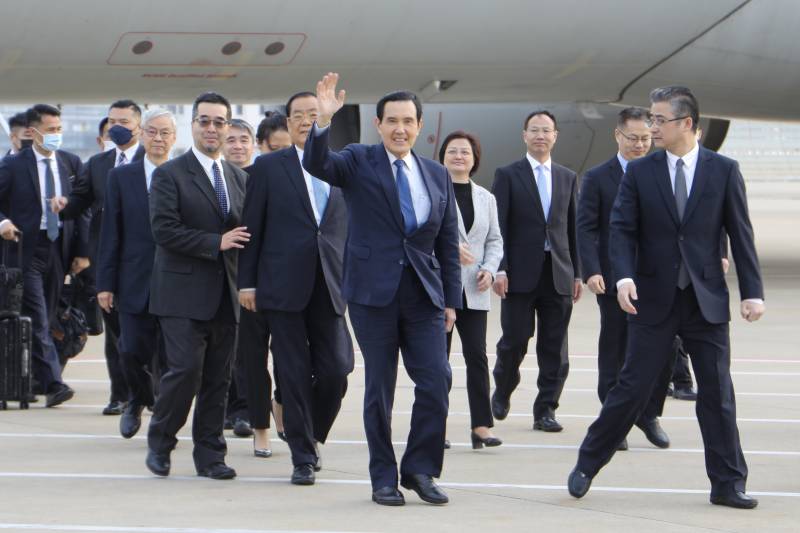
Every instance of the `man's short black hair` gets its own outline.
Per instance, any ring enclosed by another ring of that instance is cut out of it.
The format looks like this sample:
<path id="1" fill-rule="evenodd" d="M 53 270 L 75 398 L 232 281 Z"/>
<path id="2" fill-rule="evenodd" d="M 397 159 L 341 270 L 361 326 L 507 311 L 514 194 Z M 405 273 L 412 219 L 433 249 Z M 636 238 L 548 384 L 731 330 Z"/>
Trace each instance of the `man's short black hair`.
<path id="1" fill-rule="evenodd" d="M 291 107 L 295 99 L 307 97 L 312 97 L 316 98 L 316 94 L 312 92 L 308 91 L 302 91 L 292 95 L 288 100 L 286 104 L 286 115 L 287 117 L 291 115 Z"/>
<path id="2" fill-rule="evenodd" d="M 132 109 L 137 116 L 141 118 L 142 111 L 139 105 L 132 100 L 128 99 L 122 99 L 114 102 L 110 105 L 109 109 Z"/>
<path id="3" fill-rule="evenodd" d="M 29 108 L 25 113 L 27 126 L 32 126 L 37 124 L 41 124 L 43 115 L 59 117 L 61 116 L 61 111 L 56 107 L 46 104 L 37 104 Z"/>
<path id="4" fill-rule="evenodd" d="M 98 128 L 98 135 L 103 138 L 104 132 L 104 131 L 108 123 L 108 117 L 103 117 L 99 123 Z"/>
<path id="5" fill-rule="evenodd" d="M 554 129 L 558 130 L 556 118 L 552 113 L 548 111 L 543 109 L 538 109 L 540 110 L 535 110 L 530 113 L 526 118 L 523 125 L 523 130 L 527 130 L 529 122 L 533 117 L 537 116 L 542 115 L 546 116 L 551 119 L 554 125 Z"/>
<path id="6" fill-rule="evenodd" d="M 268 141 L 270 136 L 277 131 L 288 131 L 287 119 L 285 115 L 276 111 L 267 111 L 264 118 L 257 127 L 256 138 L 258 144 Z"/>
<path id="7" fill-rule="evenodd" d="M 692 130 L 696 132 L 699 121 L 699 105 L 697 100 L 689 88 L 675 85 L 656 88 L 651 91 L 650 96 L 651 103 L 664 102 L 669 102 L 672 110 L 676 117 L 690 117 L 692 120 Z"/>
<path id="8" fill-rule="evenodd" d="M 617 127 L 620 128 L 625 126 L 627 122 L 632 120 L 647 121 L 649 117 L 649 111 L 645 109 L 637 107 L 626 107 L 619 112 L 617 122 Z"/>
<path id="9" fill-rule="evenodd" d="M 206 92 L 199 95 L 194 101 L 192 109 L 192 118 L 196 118 L 198 108 L 201 103 L 209 103 L 222 105 L 226 107 L 226 119 L 230 120 L 232 116 L 232 110 L 230 102 L 223 96 L 215 92 Z"/>
<path id="10" fill-rule="evenodd" d="M 26 128 L 28 124 L 25 112 L 19 112 L 11 117 L 8 122 L 9 129 L 20 128 Z"/>
<path id="11" fill-rule="evenodd" d="M 420 121 L 422 117 L 422 104 L 416 94 L 410 91 L 400 90 L 385 95 L 379 100 L 376 106 L 376 115 L 379 121 L 383 120 L 385 106 L 387 102 L 410 101 L 413 102 L 416 109 L 416 115 L 417 121 Z"/>

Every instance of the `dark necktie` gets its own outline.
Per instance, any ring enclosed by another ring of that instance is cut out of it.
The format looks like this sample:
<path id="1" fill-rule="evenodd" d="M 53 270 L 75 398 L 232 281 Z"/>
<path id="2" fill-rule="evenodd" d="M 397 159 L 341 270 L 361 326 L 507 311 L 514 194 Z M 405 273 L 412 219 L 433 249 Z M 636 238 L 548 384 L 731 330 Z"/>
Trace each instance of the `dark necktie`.
<path id="1" fill-rule="evenodd" d="M 52 160 L 46 157 L 43 161 L 45 162 L 45 208 L 46 228 L 47 236 L 50 241 L 55 241 L 58 237 L 58 215 L 51 209 L 50 201 L 55 195 L 55 183 L 54 176 L 51 165 Z"/>
<path id="2" fill-rule="evenodd" d="M 212 165 L 212 170 L 214 181 L 214 187 L 219 207 L 224 217 L 226 217 L 228 213 L 228 205 L 221 173 L 219 166 L 216 161 Z"/>
<path id="3" fill-rule="evenodd" d="M 408 178 L 405 172 L 405 165 L 403 161 L 398 159 L 394 163 L 397 170 L 396 177 L 396 183 L 398 191 L 401 210 L 404 221 L 404 228 L 406 236 L 412 233 L 417 229 L 417 222 L 410 189 Z"/>
<path id="4" fill-rule="evenodd" d="M 121 151 L 120 151 L 116 166 L 120 166 L 126 164 L 127 162 L 127 158 L 125 152 Z"/>
<path id="5" fill-rule="evenodd" d="M 676 162 L 675 183 L 675 192 L 674 190 L 677 211 L 680 220 L 683 220 L 686 204 L 688 200 L 687 185 L 683 168 L 685 164 L 681 158 Z M 692 282 L 682 256 L 680 261 L 677 287 L 683 290 Z"/>

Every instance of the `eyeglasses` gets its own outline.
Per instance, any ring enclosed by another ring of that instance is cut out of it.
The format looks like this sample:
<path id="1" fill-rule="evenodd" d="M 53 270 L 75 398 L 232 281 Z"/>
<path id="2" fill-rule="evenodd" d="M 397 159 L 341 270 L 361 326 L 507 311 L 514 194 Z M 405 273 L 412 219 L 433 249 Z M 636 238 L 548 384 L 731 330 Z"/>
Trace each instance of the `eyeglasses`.
<path id="1" fill-rule="evenodd" d="M 230 124 L 230 121 L 224 119 L 218 118 L 212 119 L 205 116 L 193 118 L 193 122 L 195 122 L 202 128 L 207 128 L 213 124 L 216 129 L 220 129 Z"/>
<path id="2" fill-rule="evenodd" d="M 617 129 L 618 132 L 626 139 L 634 144 L 642 143 L 643 144 L 647 144 L 651 142 L 651 136 L 644 136 L 640 137 L 633 135 L 629 135 L 625 134 L 622 130 Z"/>
<path id="3" fill-rule="evenodd" d="M 155 138 L 159 136 L 159 135 L 163 138 L 167 138 L 174 135 L 175 131 L 168 129 L 164 129 L 160 130 L 153 128 L 146 128 L 144 131 L 145 135 L 151 138 Z"/>
<path id="4" fill-rule="evenodd" d="M 652 127 L 654 125 L 661 127 L 667 123 L 685 119 L 690 117 L 688 116 L 682 116 L 670 119 L 660 115 L 656 115 L 654 116 L 650 116 L 645 122 L 648 127 Z"/>
<path id="5" fill-rule="evenodd" d="M 555 132 L 555 130 L 550 128 L 531 128 L 526 130 L 529 133 L 533 135 L 543 134 L 544 135 L 549 135 Z"/>

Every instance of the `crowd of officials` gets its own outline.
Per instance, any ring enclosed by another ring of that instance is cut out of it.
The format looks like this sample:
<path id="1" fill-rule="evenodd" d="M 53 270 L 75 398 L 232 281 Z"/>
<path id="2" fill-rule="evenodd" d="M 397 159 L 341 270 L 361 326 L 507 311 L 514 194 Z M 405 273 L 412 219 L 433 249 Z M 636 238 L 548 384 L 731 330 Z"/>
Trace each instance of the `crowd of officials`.
<path id="1" fill-rule="evenodd" d="M 231 115 L 231 105 L 220 93 L 202 93 L 192 105 L 192 148 L 171 158 L 177 126 L 173 113 L 161 108 L 142 109 L 132 100 L 116 100 L 98 126 L 99 153 L 85 162 L 63 149 L 60 109 L 40 103 L 9 120 L 13 149 L 0 161 L 0 236 L 9 241 L 21 239 L 24 276 L 23 313 L 33 320 L 33 401 L 41 394 L 50 408 L 72 399 L 51 331 L 66 275 L 83 279 L 102 311 L 111 395 L 103 414 L 120 416 L 120 434 L 131 439 L 140 429 L 143 409 L 151 409 L 146 466 L 157 476 L 169 475 L 170 455 L 193 404 L 193 458 L 199 476 L 231 480 L 237 473 L 225 463 L 225 428 L 252 439 L 256 457 L 271 457 L 270 418 L 291 450 L 292 484 L 311 485 L 322 466 L 320 451 L 339 412 L 354 365 L 354 346 L 345 317 L 346 310 L 365 365 L 364 418 L 373 501 L 383 505 L 403 505 L 402 485 L 434 505 L 449 501 L 435 481 L 442 469 L 451 375 L 449 362 L 452 331 L 458 331 L 465 359 L 472 448 L 503 445 L 493 431 L 494 421 L 507 418 L 530 339 L 536 335 L 537 395 L 533 404 L 533 430 L 557 432 L 563 429 L 556 415 L 569 367 L 567 332 L 573 305 L 586 287 L 597 297 L 601 326 L 598 353 L 600 416 L 590 427 L 567 485 L 572 496 L 583 497 L 600 468 L 619 450 L 627 449 L 626 435 L 635 424 L 656 447 L 667 448 L 670 440 L 658 422 L 667 395 L 696 401 L 713 503 L 751 509 L 757 502 L 745 494 L 746 466 L 739 441 L 729 367 L 728 240 L 739 278 L 742 317 L 753 322 L 764 312 L 763 292 L 742 178 L 736 163 L 699 145 L 699 105 L 688 88 L 673 86 L 653 90 L 650 109 L 622 108 L 614 131 L 618 152 L 582 176 L 550 159 L 559 134 L 557 118 L 544 108 L 521 118 L 522 158 L 496 170 L 491 192 L 471 179 L 480 170 L 481 146 L 475 134 L 457 130 L 443 138 L 436 163 L 411 150 L 423 125 L 422 104 L 413 92 L 395 91 L 378 101 L 374 123 L 382 142 L 374 145 L 352 144 L 337 152 L 329 148 L 330 123 L 346 98 L 331 72 L 312 91 L 291 95 L 283 113 L 269 112 L 257 128 Z M 411 429 L 399 468 L 390 439 L 398 356 L 416 387 Z M 501 328 L 491 390 L 486 345 L 492 291 L 501 298 Z M 695 391 L 686 353 L 691 356 L 698 387 Z"/>

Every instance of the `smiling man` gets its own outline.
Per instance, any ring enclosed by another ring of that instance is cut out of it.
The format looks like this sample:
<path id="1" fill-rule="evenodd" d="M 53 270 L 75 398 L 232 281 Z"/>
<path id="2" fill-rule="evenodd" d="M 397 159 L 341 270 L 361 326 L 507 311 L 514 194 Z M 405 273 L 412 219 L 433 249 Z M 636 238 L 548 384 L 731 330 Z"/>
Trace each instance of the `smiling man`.
<path id="1" fill-rule="evenodd" d="M 441 474 L 451 373 L 446 354 L 446 331 L 452 328 L 462 295 L 457 214 L 452 184 L 444 167 L 411 151 L 422 127 L 422 105 L 415 94 L 405 91 L 392 92 L 378 101 L 374 123 L 382 142 L 374 145 L 351 144 L 338 153 L 329 150 L 329 126 L 335 113 L 344 106 L 344 91 L 335 92 L 339 74 L 329 73 L 317 85 L 319 115 L 306 143 L 303 165 L 311 174 L 342 189 L 349 209 L 349 228 L 345 256 L 344 295 L 349 304 L 351 322 L 365 361 L 364 420 L 370 455 L 370 473 L 374 502 L 384 505 L 404 505 L 404 496 L 397 490 L 398 474 L 391 436 L 391 418 L 398 364 L 398 350 L 402 351 L 403 363 L 416 388 L 407 447 L 400 466 L 400 484 L 430 503 L 445 504 L 449 498 L 432 480 Z"/>
<path id="2" fill-rule="evenodd" d="M 170 470 L 170 454 L 177 443 L 176 434 L 185 423 L 193 401 L 197 397 L 193 421 L 194 462 L 198 475 L 215 479 L 232 479 L 237 473 L 223 462 L 227 449 L 223 433 L 225 394 L 228 388 L 239 310 L 236 282 L 238 251 L 250 239 L 245 228 L 240 226 L 244 195 L 245 172 L 222 160 L 221 152 L 231 116 L 230 102 L 221 95 L 210 92 L 199 95 L 193 106 L 192 130 L 193 146 L 186 153 L 156 168 L 153 173 L 149 203 L 152 232 L 156 247 L 150 291 L 149 312 L 157 316 L 164 340 L 166 370 L 161 377 L 159 391 L 149 428 L 146 465 L 155 475 L 166 476 Z"/>

